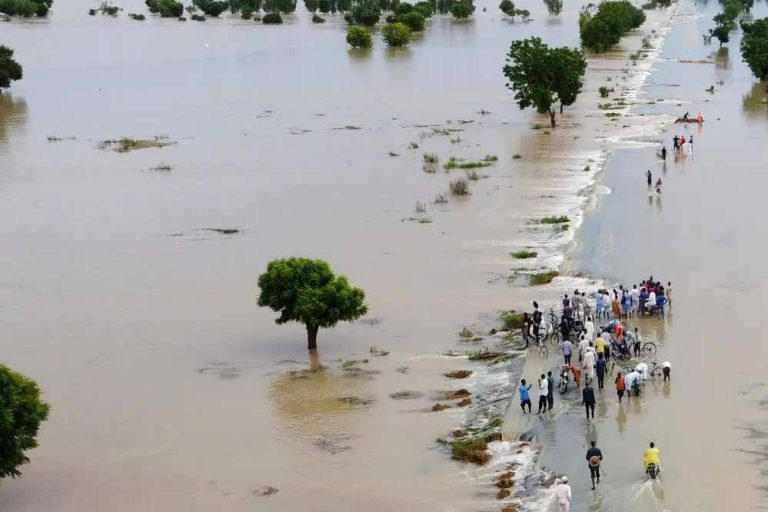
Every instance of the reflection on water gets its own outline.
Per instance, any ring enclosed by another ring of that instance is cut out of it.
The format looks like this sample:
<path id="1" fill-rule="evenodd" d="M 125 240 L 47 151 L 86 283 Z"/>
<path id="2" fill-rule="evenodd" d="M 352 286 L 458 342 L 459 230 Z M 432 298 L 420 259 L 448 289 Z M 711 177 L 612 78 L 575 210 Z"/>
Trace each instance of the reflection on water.
<path id="1" fill-rule="evenodd" d="M 763 82 L 755 82 L 748 93 L 743 96 L 742 102 L 742 106 L 745 113 L 754 115 L 757 114 L 764 114 L 768 113 L 768 84 Z"/>
<path id="2" fill-rule="evenodd" d="M 23 125 L 27 118 L 27 103 L 22 99 L 15 100 L 12 95 L 6 94 L 0 94 L 0 145 L 7 143 L 8 134 L 19 129 Z"/>
<path id="3" fill-rule="evenodd" d="M 729 47 L 719 47 L 715 54 L 715 60 L 716 68 L 724 70 L 730 68 L 729 51 Z"/>

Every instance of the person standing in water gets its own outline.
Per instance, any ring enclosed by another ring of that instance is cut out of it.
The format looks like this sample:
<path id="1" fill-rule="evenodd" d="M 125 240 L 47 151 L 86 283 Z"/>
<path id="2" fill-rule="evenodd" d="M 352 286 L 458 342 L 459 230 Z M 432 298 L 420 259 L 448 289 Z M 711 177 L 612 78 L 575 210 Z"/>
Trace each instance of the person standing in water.
<path id="1" fill-rule="evenodd" d="M 661 195 L 661 191 L 662 181 L 659 177 L 656 183 L 655 191 L 657 195 Z"/>
<path id="2" fill-rule="evenodd" d="M 594 413 L 596 400 L 595 399 L 594 390 L 591 386 L 591 384 L 588 380 L 582 392 L 582 403 L 585 407 L 586 417 L 588 421 L 590 418 L 590 411 L 591 413 L 591 417 L 594 418 Z"/>
<path id="3" fill-rule="evenodd" d="M 529 414 L 531 411 L 531 402 L 529 392 L 531 385 L 527 385 L 525 379 L 522 379 L 519 388 L 520 404 L 524 414 L 526 413 L 525 408 L 527 404 Z"/>
<path id="4" fill-rule="evenodd" d="M 568 483 L 568 476 L 563 476 L 559 481 L 555 488 L 555 494 L 557 499 L 558 505 L 558 512 L 569 512 L 570 503 L 572 496 L 571 488 Z"/>
<path id="5" fill-rule="evenodd" d="M 619 403 L 621 404 L 624 393 L 626 387 L 624 379 L 621 372 L 618 372 L 615 382 Z"/>
<path id="6" fill-rule="evenodd" d="M 647 185 L 649 190 L 651 189 L 653 181 L 652 180 L 652 173 L 650 170 L 646 170 Z"/>
<path id="7" fill-rule="evenodd" d="M 596 363 L 596 372 L 598 383 L 598 389 L 602 390 L 604 386 L 604 381 L 606 370 L 606 359 L 602 355 L 598 355 L 598 359 Z"/>
<path id="8" fill-rule="evenodd" d="M 548 392 L 547 396 L 548 408 L 550 411 L 553 407 L 554 399 L 554 380 L 552 376 L 552 372 L 550 370 L 547 374 L 547 386 Z"/>
<path id="9" fill-rule="evenodd" d="M 543 373 L 540 378 L 539 385 L 540 389 L 539 394 L 539 404 L 538 414 L 541 414 L 542 412 L 546 412 L 547 408 L 548 386 L 548 381 L 545 375 Z"/>
<path id="10" fill-rule="evenodd" d="M 661 158 L 664 160 L 666 160 L 667 153 L 666 146 L 662 146 L 661 153 Z"/>
<path id="11" fill-rule="evenodd" d="M 600 449 L 596 447 L 596 442 L 591 440 L 591 446 L 586 453 L 586 459 L 588 463 L 592 485 L 592 490 L 595 490 L 595 484 L 600 482 L 600 465 L 603 459 L 603 455 Z"/>

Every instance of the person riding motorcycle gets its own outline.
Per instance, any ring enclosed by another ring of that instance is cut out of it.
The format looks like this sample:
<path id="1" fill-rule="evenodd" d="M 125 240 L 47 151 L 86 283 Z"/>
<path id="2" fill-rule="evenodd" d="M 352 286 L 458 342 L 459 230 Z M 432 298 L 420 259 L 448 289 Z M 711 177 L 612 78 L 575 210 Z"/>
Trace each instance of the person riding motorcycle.
<path id="1" fill-rule="evenodd" d="M 644 451 L 643 456 L 643 461 L 644 469 L 648 472 L 650 467 L 653 466 L 655 467 L 655 473 L 658 473 L 660 469 L 660 458 L 661 458 L 659 449 L 655 447 L 654 442 L 650 442 L 649 448 Z"/>

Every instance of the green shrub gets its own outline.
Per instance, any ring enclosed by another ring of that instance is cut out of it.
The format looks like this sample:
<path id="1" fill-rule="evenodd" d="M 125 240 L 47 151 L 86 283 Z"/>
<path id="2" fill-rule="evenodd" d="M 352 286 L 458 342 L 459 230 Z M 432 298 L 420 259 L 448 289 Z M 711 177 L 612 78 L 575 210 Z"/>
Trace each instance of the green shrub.
<path id="1" fill-rule="evenodd" d="M 23 71 L 22 66 L 13 59 L 14 50 L 5 46 L 0 45 L 0 89 L 10 87 L 12 81 L 20 80 L 23 75 Z"/>
<path id="2" fill-rule="evenodd" d="M 47 15 L 49 8 L 52 4 L 52 0 L 0 0 L 0 12 L 4 13 L 11 16 L 32 17 L 35 16 L 40 17 L 44 17 Z"/>
<path id="3" fill-rule="evenodd" d="M 316 14 L 313 14 L 312 18 L 312 22 L 315 23 L 323 23 L 326 21 L 325 18 L 322 17 Z"/>
<path id="4" fill-rule="evenodd" d="M 132 19 L 138 21 L 144 21 L 146 18 L 144 14 L 140 14 L 131 13 L 130 12 L 128 16 Z"/>
<path id="5" fill-rule="evenodd" d="M 174 0 L 144 0 L 150 12 L 158 14 L 162 17 L 180 17 L 183 13 L 183 6 L 181 3 Z"/>
<path id="6" fill-rule="evenodd" d="M 283 20 L 279 12 L 271 12 L 263 15 L 262 22 L 265 24 L 282 24 Z"/>
<path id="7" fill-rule="evenodd" d="M 371 32 L 368 28 L 361 26 L 350 26 L 347 30 L 346 39 L 347 43 L 354 48 L 370 48 L 372 45 L 372 37 Z"/>
<path id="8" fill-rule="evenodd" d="M 504 313 L 501 317 L 501 319 L 504 325 L 504 330 L 514 330 L 522 328 L 524 324 L 523 317 L 523 313 L 518 313 L 514 311 Z"/>
<path id="9" fill-rule="evenodd" d="M 397 5 L 397 7 L 392 11 L 396 15 L 403 15 L 413 11 L 413 5 L 407 2 L 402 2 Z"/>
<path id="10" fill-rule="evenodd" d="M 566 216 L 548 216 L 541 219 L 540 224 L 555 224 L 568 223 L 570 219 Z"/>
<path id="11" fill-rule="evenodd" d="M 431 3 L 426 1 L 419 1 L 414 6 L 414 10 L 421 13 L 425 18 L 430 18 L 434 13 L 434 9 Z"/>
<path id="12" fill-rule="evenodd" d="M 213 17 L 218 17 L 222 13 L 228 8 L 228 3 L 224 1 L 218 0 L 193 0 L 193 4 L 201 10 L 205 15 Z"/>
<path id="13" fill-rule="evenodd" d="M 481 465 L 487 463 L 491 457 L 487 450 L 487 442 L 482 438 L 474 439 L 460 439 L 452 441 L 451 445 L 452 457 L 455 460 L 475 463 Z"/>
<path id="14" fill-rule="evenodd" d="M 529 276 L 529 284 L 534 286 L 539 285 L 543 285 L 551 283 L 553 279 L 560 274 L 556 271 L 548 271 L 545 272 L 533 274 Z"/>
<path id="15" fill-rule="evenodd" d="M 382 30 L 382 34 L 387 45 L 391 47 L 399 47 L 406 46 L 410 42 L 411 32 L 410 28 L 406 25 L 400 22 L 392 24 L 387 24 Z"/>
<path id="16" fill-rule="evenodd" d="M 365 0 L 365 1 L 357 4 L 352 9 L 345 17 L 345 18 L 349 23 L 362 25 L 371 27 L 378 23 L 381 15 L 381 11 L 379 5 L 373 0 Z"/>
<path id="17" fill-rule="evenodd" d="M 419 12 L 413 11 L 408 13 L 401 15 L 397 17 L 397 21 L 402 23 L 406 25 L 411 31 L 416 32 L 420 32 L 424 30 L 425 24 L 425 17 Z"/>
<path id="18" fill-rule="evenodd" d="M 241 19 L 246 20 L 251 20 L 253 16 L 255 10 L 251 7 L 246 5 L 241 8 L 241 13 L 240 15 Z"/>
<path id="19" fill-rule="evenodd" d="M 510 0 L 503 0 L 499 5 L 499 9 L 504 13 L 510 16 L 514 16 L 516 11 L 514 3 Z"/>
<path id="20" fill-rule="evenodd" d="M 453 16 L 458 19 L 465 19 L 469 17 L 473 14 L 475 10 L 475 6 L 468 0 L 456 0 L 450 7 L 450 11 Z"/>
<path id="21" fill-rule="evenodd" d="M 538 253 L 535 251 L 525 250 L 522 250 L 512 253 L 512 256 L 516 259 L 527 259 L 534 258 L 538 256 Z"/>

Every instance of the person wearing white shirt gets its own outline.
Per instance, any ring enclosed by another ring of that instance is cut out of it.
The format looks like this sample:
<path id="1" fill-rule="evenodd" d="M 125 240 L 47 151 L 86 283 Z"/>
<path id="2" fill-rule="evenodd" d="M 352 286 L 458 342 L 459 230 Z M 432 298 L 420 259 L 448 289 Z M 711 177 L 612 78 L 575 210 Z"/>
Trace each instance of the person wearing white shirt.
<path id="1" fill-rule="evenodd" d="M 625 376 L 625 385 L 628 395 L 631 397 L 634 386 L 639 383 L 640 375 L 637 371 L 633 371 Z"/>
<path id="2" fill-rule="evenodd" d="M 595 373 L 595 364 L 596 362 L 594 348 L 590 345 L 585 351 L 583 358 L 583 367 L 590 379 L 594 379 Z"/>
<path id="3" fill-rule="evenodd" d="M 557 500 L 559 512 L 569 512 L 570 503 L 572 496 L 571 489 L 569 485 L 567 476 L 564 476 L 555 487 L 555 495 Z"/>
<path id="4" fill-rule="evenodd" d="M 640 374 L 640 379 L 644 381 L 648 380 L 650 376 L 649 371 L 648 365 L 644 362 L 640 362 L 642 363 L 637 364 L 635 368 L 635 371 Z"/>
<path id="5" fill-rule="evenodd" d="M 670 373 L 671 375 L 671 366 L 670 362 L 666 361 L 662 364 L 663 378 L 664 382 L 671 380 Z"/>
<path id="6" fill-rule="evenodd" d="M 539 385 L 540 389 L 539 394 L 539 408 L 538 413 L 541 414 L 542 412 L 547 410 L 548 404 L 548 399 L 547 401 L 549 391 L 548 388 L 548 381 L 546 375 L 542 374 L 540 378 Z"/>
<path id="7" fill-rule="evenodd" d="M 586 332 L 586 338 L 590 341 L 594 341 L 594 333 L 595 329 L 594 327 L 594 323 L 591 317 L 592 316 L 588 317 L 586 321 L 585 320 L 584 328 Z"/>
<path id="8" fill-rule="evenodd" d="M 636 285 L 633 285 L 633 288 L 630 293 L 631 293 L 632 303 L 632 311 L 633 315 L 636 314 L 639 309 L 639 295 L 640 293 Z"/>
<path id="9" fill-rule="evenodd" d="M 583 335 L 582 335 L 578 344 L 579 356 L 579 361 L 582 362 L 584 354 L 589 346 L 590 341 L 589 340 L 587 336 Z"/>

